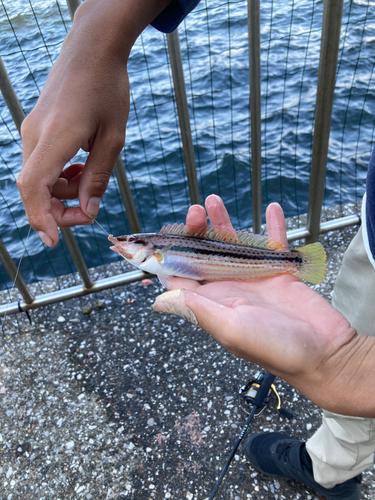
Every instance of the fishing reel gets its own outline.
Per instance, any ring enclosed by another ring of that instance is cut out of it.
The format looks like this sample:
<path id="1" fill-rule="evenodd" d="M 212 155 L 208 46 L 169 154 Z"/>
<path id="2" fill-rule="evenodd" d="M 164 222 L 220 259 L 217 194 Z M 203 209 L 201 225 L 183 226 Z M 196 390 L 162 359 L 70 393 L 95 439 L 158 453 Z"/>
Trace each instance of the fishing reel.
<path id="1" fill-rule="evenodd" d="M 278 403 L 277 406 L 279 413 L 289 419 L 293 418 L 293 413 L 281 406 L 281 399 L 274 384 L 273 384 L 275 376 L 267 371 L 256 376 L 256 378 L 252 379 L 244 386 L 240 390 L 246 403 L 253 406 L 238 438 L 226 463 L 223 468 L 221 473 L 208 500 L 213 500 L 215 496 L 235 454 L 250 425 L 252 418 L 256 415 L 256 411 L 260 409 L 264 404 L 269 402 L 271 396 L 273 392 L 277 398 Z"/>
<path id="2" fill-rule="evenodd" d="M 277 397 L 277 409 L 281 415 L 289 419 L 293 418 L 293 413 L 285 408 L 281 406 L 281 398 L 273 382 L 275 376 L 267 372 L 256 375 L 256 378 L 252 379 L 244 386 L 239 390 L 243 397 L 246 403 L 260 408 L 263 404 L 267 404 L 270 400 L 272 393 Z"/>

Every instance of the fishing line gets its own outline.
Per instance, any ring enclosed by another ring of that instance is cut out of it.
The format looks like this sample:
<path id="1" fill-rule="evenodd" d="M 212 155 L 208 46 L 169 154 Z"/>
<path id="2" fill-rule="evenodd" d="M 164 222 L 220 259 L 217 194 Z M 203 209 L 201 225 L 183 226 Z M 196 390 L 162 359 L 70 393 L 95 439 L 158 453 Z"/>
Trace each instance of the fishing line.
<path id="1" fill-rule="evenodd" d="M 27 251 L 27 247 L 32 227 L 30 225 L 29 228 L 23 253 L 18 264 L 15 276 L 13 282 L 13 284 L 16 288 L 16 283 L 20 270 L 21 265 L 24 257 Z M 18 302 L 18 306 L 20 310 L 20 312 L 25 312 L 30 322 L 31 324 L 32 322 L 29 311 L 22 311 L 21 307 L 20 300 Z M 96 220 L 95 221 L 100 227 L 103 231 L 103 232 L 109 236 L 109 234 L 101 224 Z M 5 321 L 7 316 L 8 309 L 9 309 L 10 304 L 9 302 L 6 309 L 3 317 L 3 321 Z"/>
<path id="2" fill-rule="evenodd" d="M 12 280 L 15 287 L 16 287 L 16 283 L 19 273 L 21 264 L 25 255 L 27 250 L 27 246 L 29 238 L 31 231 L 31 226 L 29 226 L 29 230 L 27 235 L 26 242 L 24 247 L 24 251 L 22 255 L 18 264 L 14 280 Z M 4 314 L 3 320 L 5 321 L 9 306 L 11 305 L 9 304 L 8 304 Z M 27 310 L 26 313 L 31 324 L 31 319 L 29 314 Z"/>
<path id="3" fill-rule="evenodd" d="M 109 234 L 99 222 L 95 219 L 95 221 L 100 227 L 107 235 L 108 237 L 109 235 Z"/>

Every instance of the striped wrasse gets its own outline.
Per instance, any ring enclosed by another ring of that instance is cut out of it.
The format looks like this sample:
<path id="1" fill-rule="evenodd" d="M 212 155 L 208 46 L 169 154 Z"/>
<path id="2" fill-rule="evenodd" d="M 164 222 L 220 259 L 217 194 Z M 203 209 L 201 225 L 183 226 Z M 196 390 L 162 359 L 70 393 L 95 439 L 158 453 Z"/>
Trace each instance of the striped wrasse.
<path id="1" fill-rule="evenodd" d="M 317 284 L 324 280 L 326 272 L 326 253 L 320 243 L 314 243 L 297 249 L 285 251 L 279 250 L 284 246 L 280 243 L 260 235 L 214 227 L 199 228 L 178 224 L 164 226 L 159 233 L 138 234 L 116 237 L 110 235 L 108 239 L 114 244 L 111 249 L 117 252 L 130 263 L 142 270 L 157 275 L 162 283 L 169 289 L 170 278 L 174 276 L 187 278 L 199 281 L 236 280 L 253 280 L 288 273 L 312 283 Z"/>

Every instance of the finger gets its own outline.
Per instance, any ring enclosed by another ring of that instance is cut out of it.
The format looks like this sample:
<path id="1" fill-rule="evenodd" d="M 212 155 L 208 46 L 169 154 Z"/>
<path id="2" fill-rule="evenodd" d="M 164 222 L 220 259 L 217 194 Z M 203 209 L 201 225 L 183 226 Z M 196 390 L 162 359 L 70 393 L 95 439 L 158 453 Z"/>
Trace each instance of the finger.
<path id="1" fill-rule="evenodd" d="M 85 163 L 79 162 L 67 166 L 61 173 L 59 178 L 72 179 L 82 172 L 85 166 Z"/>
<path id="2" fill-rule="evenodd" d="M 199 227 L 206 227 L 207 225 L 207 217 L 205 209 L 200 205 L 192 205 L 189 209 L 186 219 L 186 225 L 190 226 Z"/>
<path id="3" fill-rule="evenodd" d="M 94 220 L 86 216 L 82 211 L 80 207 L 66 207 L 64 203 L 60 200 L 56 198 L 52 197 L 51 200 L 51 208 L 50 212 L 56 223 L 58 227 L 71 227 L 77 225 L 87 225 L 92 224 Z"/>
<path id="4" fill-rule="evenodd" d="M 197 325 L 199 324 L 202 328 L 210 333 L 215 331 L 215 338 L 220 342 L 224 341 L 225 332 L 233 331 L 231 320 L 234 312 L 229 308 L 196 293 L 181 289 L 176 289 L 158 296 L 153 306 L 154 311 L 178 315 Z"/>
<path id="5" fill-rule="evenodd" d="M 286 224 L 284 215 L 283 211 L 281 207 L 278 203 L 272 203 L 267 207 L 266 214 L 267 229 L 269 238 L 273 240 L 277 241 L 284 245 L 280 250 L 284 251 L 288 249 L 288 243 L 286 231 Z"/>
<path id="6" fill-rule="evenodd" d="M 83 163 L 77 163 L 71 165 L 63 170 L 60 175 L 52 189 L 51 195 L 59 199 L 74 199 L 78 198 L 78 193 L 81 174 L 84 168 L 85 164 Z"/>
<path id="7" fill-rule="evenodd" d="M 162 312 L 179 316 L 202 328 L 215 338 L 221 345 L 229 351 L 238 356 L 249 360 L 252 354 L 252 349 L 247 348 L 246 353 L 242 346 L 251 344 L 251 340 L 245 335 L 237 314 L 236 310 L 196 293 L 185 290 L 179 289 L 166 292 L 158 297 L 153 305 L 155 311 Z M 253 346 L 256 348 L 256 341 Z"/>
<path id="8" fill-rule="evenodd" d="M 89 217 L 93 219 L 97 216 L 101 199 L 107 188 L 113 168 L 124 144 L 125 136 L 120 133 L 117 134 L 113 133 L 100 137 L 96 137 L 95 141 L 88 158 L 80 180 L 79 191 L 79 196 L 80 206 L 83 212 Z"/>
<path id="9" fill-rule="evenodd" d="M 79 148 L 79 142 L 71 142 L 60 137 L 61 140 L 41 140 L 31 154 L 27 154 L 24 158 L 24 163 L 20 174 L 17 179 L 17 185 L 26 211 L 26 215 L 31 227 L 36 230 L 44 242 L 49 246 L 54 246 L 58 241 L 58 230 L 56 222 L 51 212 L 51 192 L 67 160 L 75 155 Z"/>
<path id="10" fill-rule="evenodd" d="M 190 279 L 177 277 L 173 277 L 171 281 L 170 287 L 168 289 L 174 290 L 175 289 L 182 289 L 187 290 L 194 291 L 199 293 L 199 291 L 202 285 L 198 282 L 194 280 Z"/>
<path id="11" fill-rule="evenodd" d="M 228 212 L 227 211 L 222 200 L 219 196 L 212 194 L 206 198 L 205 205 L 212 226 L 219 226 L 223 228 L 233 229 Z"/>

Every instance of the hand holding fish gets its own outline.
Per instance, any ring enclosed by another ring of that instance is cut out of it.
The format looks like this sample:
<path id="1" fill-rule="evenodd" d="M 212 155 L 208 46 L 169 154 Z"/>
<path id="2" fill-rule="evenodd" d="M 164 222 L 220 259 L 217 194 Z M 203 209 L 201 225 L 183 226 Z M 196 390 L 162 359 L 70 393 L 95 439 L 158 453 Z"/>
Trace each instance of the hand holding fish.
<path id="1" fill-rule="evenodd" d="M 375 338 L 357 334 L 346 319 L 323 298 L 292 274 L 283 274 L 273 277 L 248 281 L 229 280 L 200 283 L 191 279 L 175 278 L 169 283 L 171 290 L 158 297 L 154 305 L 154 310 L 180 315 L 201 326 L 228 350 L 237 356 L 256 363 L 285 380 L 321 407 L 338 413 L 363 416 L 375 416 L 375 391 L 373 382 L 375 361 Z M 282 250 L 287 248 L 285 221 L 281 207 L 277 204 L 270 204 L 266 214 L 269 238 L 285 245 Z M 215 195 L 206 199 L 206 209 L 212 225 L 233 231 L 228 214 L 221 199 Z M 206 213 L 202 206 L 192 206 L 187 217 L 187 226 L 206 227 Z"/>
<path id="2" fill-rule="evenodd" d="M 375 339 L 357 334 L 343 315 L 292 273 L 299 274 L 293 268 L 278 270 L 283 273 L 266 279 L 202 281 L 178 277 L 162 279 L 170 290 L 158 297 L 154 305 L 154 310 L 178 315 L 200 325 L 228 350 L 237 356 L 258 364 L 274 374 L 282 378 L 323 408 L 342 414 L 366 416 L 375 416 L 374 398 L 368 397 L 368 390 L 374 377 L 375 355 L 369 358 L 368 351 L 375 350 Z M 280 242 L 283 246 L 276 251 L 283 255 L 288 248 L 284 215 L 280 206 L 274 203 L 269 206 L 266 213 L 268 236 L 274 243 Z M 231 240 L 231 234 L 236 235 L 223 202 L 219 197 L 212 195 L 207 198 L 205 206 L 212 225 L 227 234 L 226 239 Z M 204 233 L 207 224 L 207 217 L 204 208 L 196 205 L 190 208 L 186 222 L 196 233 L 200 227 Z M 168 252 L 150 259 L 156 273 L 164 265 L 174 265 L 176 258 L 168 261 Z M 142 252 L 137 254 L 139 268 L 148 258 L 146 241 L 141 241 Z M 185 273 L 190 272 L 184 260 L 180 255 L 180 265 L 176 272 Z M 119 247 L 116 251 L 122 252 L 121 239 L 111 238 Z M 359 385 L 367 388 L 366 398 L 358 390 Z M 133 263 L 134 255 L 124 253 L 124 257 Z M 136 236 L 127 237 L 131 245 Z M 197 258 L 203 250 L 198 248 L 196 252 Z M 176 244 L 168 250 L 176 251 Z M 272 263 L 278 260 L 272 255 Z M 267 250 L 262 250 L 268 258 Z"/>

